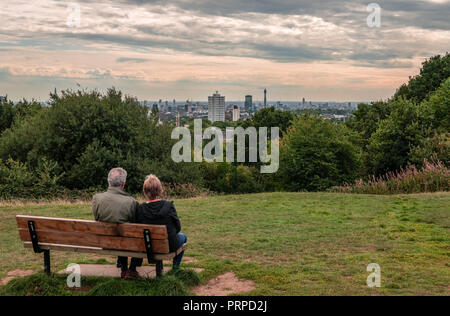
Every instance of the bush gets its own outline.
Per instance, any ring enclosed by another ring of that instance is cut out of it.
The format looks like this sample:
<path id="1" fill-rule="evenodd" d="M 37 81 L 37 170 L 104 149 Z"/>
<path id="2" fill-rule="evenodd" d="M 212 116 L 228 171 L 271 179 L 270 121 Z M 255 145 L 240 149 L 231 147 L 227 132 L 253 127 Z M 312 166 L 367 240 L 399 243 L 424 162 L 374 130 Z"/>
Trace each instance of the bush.
<path id="1" fill-rule="evenodd" d="M 61 175 L 56 174 L 54 171 L 58 169 L 56 163 L 43 159 L 36 170 L 30 170 L 26 164 L 9 159 L 5 162 L 0 161 L 0 199 L 7 199 L 17 197 L 28 198 L 49 197 L 63 192 L 64 190 L 58 183 Z"/>
<path id="2" fill-rule="evenodd" d="M 15 124 L 21 123 L 19 122 L 28 116 L 32 116 L 39 112 L 42 108 L 41 104 L 35 101 L 30 102 L 23 100 L 15 104 L 11 101 L 8 101 L 6 97 L 0 103 L 0 134 L 5 130 L 11 128 Z"/>
<path id="3" fill-rule="evenodd" d="M 380 177 L 371 176 L 371 179 L 365 181 L 361 179 L 353 183 L 338 187 L 334 187 L 331 191 L 342 193 L 377 194 L 407 194 L 414 193 L 435 192 L 448 191 L 450 188 L 450 172 L 449 168 L 439 161 L 432 163 L 425 160 L 424 165 L 421 169 L 417 169 L 413 164 L 404 169 L 403 168 L 396 172 L 390 172 Z"/>
<path id="4" fill-rule="evenodd" d="M 380 122 L 376 131 L 369 140 L 368 151 L 369 154 L 370 170 L 373 174 L 378 175 L 397 170 L 406 166 L 410 163 L 420 163 L 425 159 L 438 158 L 446 160 L 448 156 L 448 146 L 445 146 L 445 134 L 449 132 L 450 108 L 450 79 L 442 84 L 430 97 L 429 99 L 419 104 L 413 101 L 402 98 L 397 98 L 390 102 L 390 106 L 392 110 L 388 117 Z"/>
<path id="5" fill-rule="evenodd" d="M 163 197 L 164 199 L 181 198 L 190 198 L 202 196 L 205 196 L 209 194 L 208 190 L 197 186 L 193 184 L 186 184 L 166 183 L 163 182 L 162 184 L 164 188 Z"/>
<path id="6" fill-rule="evenodd" d="M 175 183 L 193 183 L 201 186 L 200 172 L 195 170 L 199 166 L 182 166 L 171 163 L 170 155 L 172 144 L 170 126 L 158 126 L 154 117 L 150 115 L 147 108 L 139 104 L 136 99 L 123 95 L 114 89 L 109 89 L 105 96 L 97 92 L 73 91 L 63 91 L 60 97 L 53 96 L 50 107 L 40 111 L 35 115 L 24 118 L 20 123 L 5 131 L 0 138 L 0 159 L 12 158 L 27 167 L 30 172 L 38 169 L 43 158 L 56 163 L 59 171 L 63 175 L 58 181 L 60 185 L 69 190 L 82 190 L 93 187 L 107 187 L 106 177 L 109 169 L 120 166 L 128 171 L 127 189 L 132 193 L 140 193 L 145 176 L 152 172 L 158 175 L 164 181 Z"/>
<path id="7" fill-rule="evenodd" d="M 424 123 L 423 113 L 417 104 L 411 101 L 400 98 L 392 102 L 393 109 L 388 118 L 380 122 L 377 130 L 372 136 L 369 141 L 368 149 L 370 165 L 369 172 L 379 175 L 396 170 L 407 165 L 411 148 L 419 144 L 420 140 L 427 135 L 429 131 Z"/>
<path id="8" fill-rule="evenodd" d="M 421 168 L 425 160 L 434 161 L 438 160 L 443 162 L 446 166 L 450 166 L 450 133 L 445 133 L 443 134 L 436 134 L 431 137 L 421 139 L 417 146 L 413 147 L 409 155 L 409 162 Z"/>
<path id="9" fill-rule="evenodd" d="M 264 175 L 259 176 L 259 168 L 255 167 L 250 167 L 243 165 L 237 165 L 224 162 L 220 163 L 203 163 L 202 166 L 205 185 L 209 190 L 217 192 L 230 194 L 255 193 L 264 191 Z"/>
<path id="10" fill-rule="evenodd" d="M 357 144 L 359 139 L 356 133 L 352 132 L 344 125 L 331 122 L 316 116 L 304 115 L 294 121 L 292 126 L 284 135 L 280 145 L 280 177 L 285 189 L 291 191 L 320 191 L 353 180 L 359 175 L 361 164 L 360 148 Z"/>
<path id="11" fill-rule="evenodd" d="M 60 181 L 63 175 L 57 163 L 43 159 L 40 162 L 38 167 L 33 170 L 26 164 L 10 159 L 6 161 L 0 160 L 0 200 L 24 199 L 27 200 L 56 200 L 58 199 L 71 201 L 76 200 L 91 200 L 93 194 L 101 190 L 97 187 L 80 190 L 69 190 L 61 185 Z"/>

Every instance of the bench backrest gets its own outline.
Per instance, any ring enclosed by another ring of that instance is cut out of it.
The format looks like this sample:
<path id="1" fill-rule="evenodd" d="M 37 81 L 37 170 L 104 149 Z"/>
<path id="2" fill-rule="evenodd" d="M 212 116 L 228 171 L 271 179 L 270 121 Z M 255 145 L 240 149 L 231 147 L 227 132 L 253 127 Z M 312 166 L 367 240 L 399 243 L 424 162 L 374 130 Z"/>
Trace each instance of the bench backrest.
<path id="1" fill-rule="evenodd" d="M 28 225 L 28 221 L 32 221 L 36 230 L 39 242 L 52 244 L 91 247 L 96 247 L 105 249 L 138 252 L 146 252 L 146 248 L 144 240 L 144 230 L 149 229 L 151 236 L 152 253 L 165 254 L 169 253 L 169 247 L 168 236 L 166 226 L 157 225 L 125 224 L 120 224 L 106 223 L 84 220 L 66 219 L 18 215 L 16 217 L 21 240 L 25 242 L 30 242 L 31 238 Z"/>

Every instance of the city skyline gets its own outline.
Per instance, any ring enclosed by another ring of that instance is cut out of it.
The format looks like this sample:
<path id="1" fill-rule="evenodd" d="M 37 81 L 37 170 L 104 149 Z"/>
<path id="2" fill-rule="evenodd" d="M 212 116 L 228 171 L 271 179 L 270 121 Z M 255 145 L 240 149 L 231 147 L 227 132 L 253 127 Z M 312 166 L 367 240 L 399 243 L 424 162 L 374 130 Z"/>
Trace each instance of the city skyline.
<path id="1" fill-rule="evenodd" d="M 261 90 L 268 88 L 268 102 L 307 100 L 332 100 L 338 102 L 374 101 L 391 97 L 397 88 L 412 76 L 418 74 L 422 61 L 436 54 L 446 54 L 450 40 L 450 26 L 448 22 L 449 0 L 416 0 L 380 1 L 381 27 L 370 27 L 367 23 L 369 1 L 331 1 L 311 2 L 302 0 L 278 2 L 250 0 L 210 1 L 191 0 L 149 1 L 126 0 L 116 1 L 105 0 L 65 2 L 53 0 L 43 0 L 38 3 L 19 0 L 3 3 L 0 17 L 0 95 L 8 95 L 10 99 L 33 98 L 44 102 L 48 100 L 50 91 L 70 89 L 97 89 L 103 92 L 113 86 L 140 100 L 203 100 L 214 91 L 219 90 L 230 100 L 244 100 L 245 95 L 253 95 L 255 102 L 261 99 Z"/>

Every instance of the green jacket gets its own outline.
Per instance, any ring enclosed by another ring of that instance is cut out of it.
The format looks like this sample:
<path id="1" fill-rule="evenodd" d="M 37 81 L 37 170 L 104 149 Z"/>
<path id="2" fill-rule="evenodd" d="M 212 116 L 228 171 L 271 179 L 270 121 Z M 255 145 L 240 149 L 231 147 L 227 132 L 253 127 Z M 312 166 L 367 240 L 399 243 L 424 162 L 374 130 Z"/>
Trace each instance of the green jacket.
<path id="1" fill-rule="evenodd" d="M 93 214 L 96 221 L 114 223 L 118 223 L 135 222 L 135 216 L 136 210 L 139 204 L 136 200 L 119 188 L 114 188 L 110 187 L 107 192 L 101 193 L 94 195 L 92 205 Z"/>

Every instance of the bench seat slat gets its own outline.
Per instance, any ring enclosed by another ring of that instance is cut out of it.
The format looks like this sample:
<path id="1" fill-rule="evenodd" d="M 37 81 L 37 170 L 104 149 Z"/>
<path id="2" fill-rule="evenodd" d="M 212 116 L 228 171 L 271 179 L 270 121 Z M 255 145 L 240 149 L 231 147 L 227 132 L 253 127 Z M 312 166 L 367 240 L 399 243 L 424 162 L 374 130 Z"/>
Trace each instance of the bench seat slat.
<path id="1" fill-rule="evenodd" d="M 151 239 L 167 239 L 168 237 L 167 231 L 165 226 L 157 225 L 151 225 L 133 224 L 129 223 L 123 224 L 106 223 L 86 220 L 70 219 L 54 218 L 17 215 L 16 220 L 19 228 L 28 229 L 28 221 L 33 221 L 37 230 L 41 230 L 52 231 L 52 230 L 71 233 L 72 232 L 83 232 L 96 235 L 115 236 L 143 238 L 143 229 L 149 229 L 151 233 Z"/>
<path id="2" fill-rule="evenodd" d="M 133 238 L 127 237 L 96 235 L 87 233 L 67 232 L 49 231 L 37 229 L 38 241 L 44 243 L 61 244 L 77 246 L 96 247 L 108 249 L 141 252 L 145 252 L 146 249 L 143 237 L 139 238 Z M 163 240 L 156 240 L 151 240 L 152 250 L 155 253 L 159 253 L 164 254 L 169 253 L 169 243 L 167 239 Z M 31 241 L 31 238 L 28 229 L 19 228 L 20 237 L 22 241 Z"/>
<path id="3" fill-rule="evenodd" d="M 130 257 L 147 259 L 147 254 L 142 252 L 136 252 L 113 250 L 105 249 L 93 247 L 84 247 L 68 245 L 53 244 L 47 243 L 39 243 L 39 247 L 44 250 L 48 250 L 68 252 L 87 253 L 93 253 L 102 255 L 117 256 Z M 184 244 L 180 249 L 175 252 L 167 254 L 155 254 L 153 257 L 154 260 L 170 260 L 183 251 L 187 248 L 187 244 Z M 30 242 L 24 242 L 24 248 L 33 248 L 32 243 Z"/>

